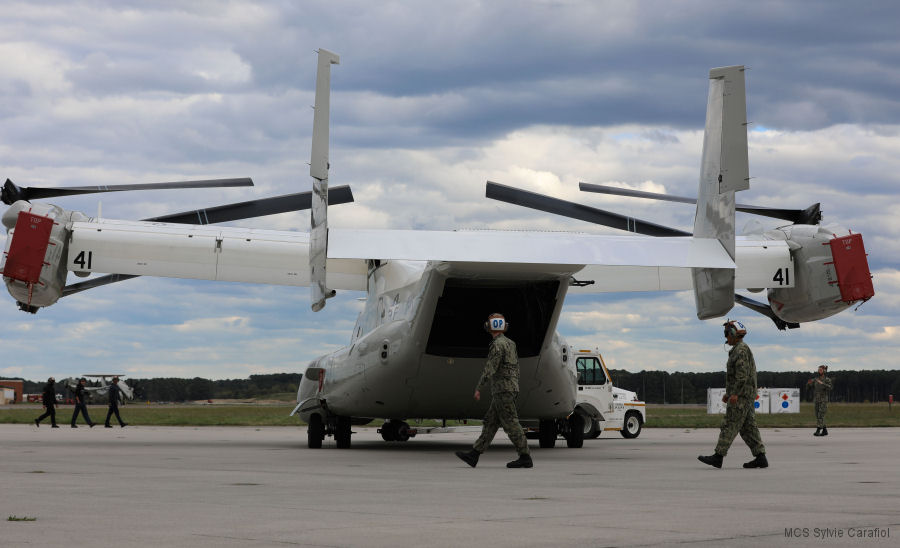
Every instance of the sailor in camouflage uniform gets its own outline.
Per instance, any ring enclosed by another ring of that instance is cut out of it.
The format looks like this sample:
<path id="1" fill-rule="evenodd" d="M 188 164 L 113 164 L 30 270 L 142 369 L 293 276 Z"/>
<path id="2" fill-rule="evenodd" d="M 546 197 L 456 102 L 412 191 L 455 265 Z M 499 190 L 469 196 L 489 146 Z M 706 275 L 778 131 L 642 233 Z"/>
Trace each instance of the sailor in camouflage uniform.
<path id="1" fill-rule="evenodd" d="M 519 458 L 506 464 L 508 468 L 531 468 L 533 464 L 527 444 L 527 440 L 518 418 L 516 403 L 519 390 L 519 370 L 517 353 L 515 343 L 504 335 L 508 326 L 503 315 L 494 313 L 490 316 L 484 327 L 493 337 L 489 350 L 484 370 L 474 393 L 474 399 L 480 400 L 482 391 L 490 384 L 492 399 L 484 420 L 481 434 L 469 452 L 457 451 L 456 455 L 472 467 L 476 466 L 480 455 L 486 450 L 501 425 L 516 448 Z"/>
<path id="2" fill-rule="evenodd" d="M 826 377 L 827 369 L 827 365 L 822 364 L 818 368 L 818 377 L 809 380 L 807 386 L 814 389 L 815 412 L 817 424 L 817 429 L 813 436 L 824 436 L 829 435 L 825 423 L 825 416 L 827 409 L 828 397 L 828 393 L 833 387 L 832 380 Z"/>
<path id="3" fill-rule="evenodd" d="M 726 413 L 722 423 L 718 442 L 713 455 L 697 457 L 702 462 L 720 469 L 731 444 L 738 433 L 751 450 L 754 460 L 743 464 L 743 468 L 766 468 L 768 464 L 760 434 L 756 425 L 754 403 L 757 393 L 757 377 L 754 359 L 749 347 L 743 340 L 747 330 L 739 321 L 729 321 L 724 324 L 727 344 L 732 346 L 727 363 L 726 382 L 726 392 L 722 400 L 727 404 Z"/>

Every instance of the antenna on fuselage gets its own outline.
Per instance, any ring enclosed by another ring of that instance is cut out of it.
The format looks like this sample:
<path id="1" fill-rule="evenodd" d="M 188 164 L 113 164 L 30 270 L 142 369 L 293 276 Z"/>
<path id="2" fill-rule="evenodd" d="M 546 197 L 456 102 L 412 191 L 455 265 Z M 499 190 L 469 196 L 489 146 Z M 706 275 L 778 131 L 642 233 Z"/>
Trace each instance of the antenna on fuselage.
<path id="1" fill-rule="evenodd" d="M 326 288 L 327 230 L 328 176 L 330 88 L 330 69 L 332 64 L 339 64 L 340 56 L 325 49 L 318 49 L 318 58 L 312 143 L 311 151 L 310 174 L 313 180 L 309 258 L 310 273 L 311 307 L 314 312 L 324 308 L 326 299 L 334 296 L 336 291 Z"/>

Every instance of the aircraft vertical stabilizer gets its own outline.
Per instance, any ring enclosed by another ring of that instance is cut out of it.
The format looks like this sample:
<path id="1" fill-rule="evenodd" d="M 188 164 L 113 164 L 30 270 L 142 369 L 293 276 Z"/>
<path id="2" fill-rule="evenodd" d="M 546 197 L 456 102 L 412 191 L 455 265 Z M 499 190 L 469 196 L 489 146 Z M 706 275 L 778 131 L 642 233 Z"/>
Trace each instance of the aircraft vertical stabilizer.
<path id="1" fill-rule="evenodd" d="M 710 82 L 697 205 L 694 227 L 694 238 L 717 238 L 733 260 L 735 256 L 735 192 L 749 188 L 744 71 L 743 65 L 710 69 Z M 705 319 L 723 316 L 734 306 L 734 269 L 695 268 L 691 270 L 698 319 Z"/>
<path id="2" fill-rule="evenodd" d="M 334 296 L 335 292 L 326 288 L 327 229 L 328 176 L 330 89 L 330 72 L 331 64 L 339 64 L 341 58 L 336 54 L 320 48 L 318 54 L 317 77 L 314 112 L 313 135 L 311 151 L 310 174 L 313 179 L 313 186 L 311 214 L 311 227 L 309 257 L 310 274 L 311 306 L 314 311 L 320 311 L 325 305 L 326 299 Z"/>

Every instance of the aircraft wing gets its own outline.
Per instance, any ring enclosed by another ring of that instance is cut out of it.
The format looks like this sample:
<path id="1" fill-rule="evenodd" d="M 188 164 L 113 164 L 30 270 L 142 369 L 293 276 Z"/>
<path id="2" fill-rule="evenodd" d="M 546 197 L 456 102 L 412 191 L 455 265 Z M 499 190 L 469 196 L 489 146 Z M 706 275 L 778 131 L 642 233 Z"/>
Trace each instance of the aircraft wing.
<path id="1" fill-rule="evenodd" d="M 505 231 L 431 231 L 411 230 L 333 229 L 329 230 L 328 259 L 383 259 L 462 262 L 573 265 L 592 264 L 626 266 L 667 266 L 685 268 L 696 267 L 733 269 L 735 264 L 716 239 L 702 239 L 690 237 L 659 237 L 630 235 L 599 235 L 565 232 Z"/>
<path id="2" fill-rule="evenodd" d="M 736 264 L 716 239 L 627 235 L 602 235 L 567 232 L 505 231 L 447 231 L 348 229 L 330 228 L 327 252 L 328 286 L 335 289 L 366 290 L 367 260 L 443 261 L 476 265 L 546 265 L 549 270 L 572 271 L 578 280 L 593 280 L 592 285 L 571 288 L 576 292 L 635 291 L 690 289 L 690 268 L 735 269 Z M 73 223 L 66 268 L 75 272 L 96 272 L 304 286 L 309 286 L 309 233 L 239 228 L 105 220 Z M 790 255 L 784 242 L 740 240 L 737 246 L 737 282 L 740 287 L 769 287 L 775 269 L 790 266 Z"/>

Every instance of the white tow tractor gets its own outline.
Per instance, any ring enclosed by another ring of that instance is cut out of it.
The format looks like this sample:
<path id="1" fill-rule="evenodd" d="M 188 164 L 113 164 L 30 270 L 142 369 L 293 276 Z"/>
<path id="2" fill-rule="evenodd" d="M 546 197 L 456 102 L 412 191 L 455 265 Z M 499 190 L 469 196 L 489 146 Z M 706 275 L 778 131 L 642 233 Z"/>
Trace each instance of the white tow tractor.
<path id="1" fill-rule="evenodd" d="M 578 388 L 575 411 L 583 416 L 584 438 L 597 438 L 602 432 L 617 431 L 625 438 L 637 438 L 646 419 L 645 402 L 639 400 L 636 393 L 615 387 L 608 370 L 598 349 L 590 350 L 577 350 L 572 347 L 570 355 L 576 370 Z"/>

